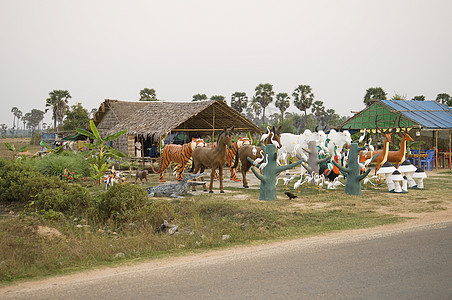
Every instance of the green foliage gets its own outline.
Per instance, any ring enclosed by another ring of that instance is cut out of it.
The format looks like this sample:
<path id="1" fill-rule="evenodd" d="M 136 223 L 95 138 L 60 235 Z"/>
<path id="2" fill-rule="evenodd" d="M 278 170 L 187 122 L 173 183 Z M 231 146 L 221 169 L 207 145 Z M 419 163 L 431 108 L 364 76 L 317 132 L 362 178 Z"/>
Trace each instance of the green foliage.
<path id="1" fill-rule="evenodd" d="M 140 90 L 140 97 L 139 101 L 157 101 L 156 94 L 156 93 L 155 89 L 143 88 L 145 89 Z"/>
<path id="2" fill-rule="evenodd" d="M 101 222 L 111 221 L 117 224 L 132 222 L 137 220 L 137 212 L 146 209 L 149 203 L 149 199 L 145 190 L 139 186 L 126 183 L 127 184 L 117 184 L 112 186 L 105 192 L 101 193 L 96 197 L 93 209 L 91 212 L 93 217 L 97 218 Z"/>
<path id="3" fill-rule="evenodd" d="M 118 138 L 127 132 L 126 130 L 111 134 L 103 139 L 100 135 L 95 125 L 93 120 L 90 120 L 90 127 L 92 132 L 85 130 L 80 128 L 76 130 L 79 133 L 88 137 L 93 140 L 93 144 L 84 144 L 89 150 L 87 154 L 89 164 L 89 168 L 91 177 L 99 183 L 101 178 L 103 174 L 111 165 L 107 160 L 112 159 L 120 160 L 120 158 L 125 157 L 125 155 L 109 146 L 105 144 Z"/>
<path id="4" fill-rule="evenodd" d="M 80 103 L 75 104 L 77 105 L 72 105 L 70 109 L 66 112 L 66 117 L 63 122 L 63 130 L 74 130 L 77 128 L 87 128 L 89 125 L 89 113 L 87 109 L 83 108 L 82 104 Z"/>
<path id="5" fill-rule="evenodd" d="M 51 210 L 73 215 L 82 212 L 88 207 L 91 197 L 85 188 L 79 185 L 66 183 L 57 177 L 50 177 L 41 175 L 34 166 L 26 164 L 20 164 L 13 162 L 1 160 L 0 163 L 0 176 L 3 180 L 0 180 L 0 202 L 19 202 L 28 204 L 29 209 L 36 212 L 43 212 Z"/>
<path id="6" fill-rule="evenodd" d="M 0 202 L 11 202 L 18 201 L 25 202 L 32 199 L 35 195 L 34 191 L 28 189 L 27 183 L 33 180 L 38 180 L 42 177 L 38 171 L 33 167 L 28 165 L 20 164 L 10 161 L 0 160 Z"/>
<path id="7" fill-rule="evenodd" d="M 376 87 L 372 88 L 368 88 L 364 97 L 364 101 L 363 101 L 366 106 L 368 106 L 372 104 L 372 100 L 386 100 L 387 93 L 380 87 Z"/>
<path id="8" fill-rule="evenodd" d="M 36 195 L 33 201 L 29 202 L 29 209 L 42 213 L 50 212 L 54 211 L 64 213 L 65 215 L 76 216 L 83 215 L 86 210 L 92 202 L 92 196 L 87 190 L 87 189 L 77 184 L 70 183 L 66 183 L 55 177 L 43 177 L 40 182 L 34 180 L 28 183 L 28 187 L 32 190 L 36 191 Z"/>
<path id="9" fill-rule="evenodd" d="M 206 94 L 196 94 L 194 95 L 193 96 L 192 101 L 199 101 L 206 100 L 207 98 Z"/>
<path id="10" fill-rule="evenodd" d="M 69 151 L 65 151 L 58 154 L 53 153 L 47 155 L 40 159 L 35 162 L 36 167 L 41 174 L 49 176 L 57 176 L 62 178 L 65 169 L 72 172 L 73 171 L 75 176 L 89 176 L 89 170 L 87 161 L 81 154 L 77 154 Z"/>

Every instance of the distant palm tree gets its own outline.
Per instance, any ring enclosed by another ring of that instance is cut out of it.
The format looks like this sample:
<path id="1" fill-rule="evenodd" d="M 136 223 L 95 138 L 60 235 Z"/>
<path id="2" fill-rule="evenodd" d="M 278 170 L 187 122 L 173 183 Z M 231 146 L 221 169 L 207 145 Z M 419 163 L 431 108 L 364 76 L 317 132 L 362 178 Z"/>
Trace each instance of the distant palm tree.
<path id="1" fill-rule="evenodd" d="M 305 113 L 305 124 L 307 124 L 307 110 L 311 107 L 313 102 L 314 96 L 312 89 L 309 85 L 299 85 L 294 91 L 292 95 L 294 100 L 294 104 L 300 111 L 304 111 Z"/>
<path id="2" fill-rule="evenodd" d="M 263 111 L 263 123 L 265 126 L 265 110 L 266 108 L 273 100 L 274 93 L 272 84 L 267 83 L 265 84 L 259 84 L 255 89 L 255 100 L 260 103 L 261 106 Z"/>
<path id="3" fill-rule="evenodd" d="M 276 100 L 275 105 L 281 112 L 281 121 L 284 117 L 284 112 L 287 110 L 290 105 L 290 98 L 287 93 L 278 93 L 276 96 Z"/>
<path id="4" fill-rule="evenodd" d="M 20 120 L 23 114 L 22 111 L 18 110 L 16 115 L 17 119 L 17 129 L 19 129 Z"/>
<path id="5" fill-rule="evenodd" d="M 47 112 L 51 107 L 52 111 L 52 118 L 54 122 L 54 130 L 57 126 L 57 120 L 60 125 L 64 118 L 66 110 L 69 108 L 68 103 L 68 99 L 72 98 L 67 90 L 55 90 L 49 93 L 49 98 L 46 99 L 46 108 L 45 112 Z"/>
<path id="6" fill-rule="evenodd" d="M 13 113 L 13 129 L 15 126 L 15 119 L 17 115 L 17 111 L 20 110 L 16 107 L 13 107 L 11 110 L 12 115 Z"/>
<path id="7" fill-rule="evenodd" d="M 231 107 L 240 113 L 247 107 L 248 103 L 248 98 L 245 92 L 235 92 L 235 93 L 231 95 Z"/>
<path id="8" fill-rule="evenodd" d="M 387 93 L 380 87 L 376 87 L 374 88 L 370 88 L 366 90 L 366 93 L 364 97 L 364 102 L 366 106 L 368 106 L 372 104 L 373 100 L 386 100 Z"/>

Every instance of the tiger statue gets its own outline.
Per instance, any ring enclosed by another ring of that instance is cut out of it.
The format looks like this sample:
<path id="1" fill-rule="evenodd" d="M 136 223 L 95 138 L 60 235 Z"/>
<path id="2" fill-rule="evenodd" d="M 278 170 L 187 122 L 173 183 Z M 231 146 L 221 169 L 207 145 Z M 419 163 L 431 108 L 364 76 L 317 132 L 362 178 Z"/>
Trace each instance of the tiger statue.
<path id="1" fill-rule="evenodd" d="M 167 169 L 171 162 L 174 162 L 180 165 L 179 166 L 177 172 L 177 177 L 178 181 L 181 181 L 185 166 L 191 157 L 193 150 L 198 147 L 205 147 L 206 145 L 203 139 L 199 138 L 192 138 L 191 142 L 181 145 L 173 144 L 169 144 L 164 147 L 161 155 L 159 168 L 157 171 L 151 166 L 153 173 L 160 173 L 160 182 L 166 182 L 163 178 L 163 172 Z"/>
<path id="2" fill-rule="evenodd" d="M 230 178 L 231 181 L 239 182 L 241 181 L 236 175 L 236 168 L 233 168 L 236 153 L 239 148 L 244 145 L 249 145 L 251 144 L 251 140 L 249 138 L 245 137 L 239 137 L 237 141 L 232 144 L 231 149 L 227 149 L 227 154 L 226 152 L 227 159 L 227 163 L 229 167 L 230 173 L 231 173 Z"/>

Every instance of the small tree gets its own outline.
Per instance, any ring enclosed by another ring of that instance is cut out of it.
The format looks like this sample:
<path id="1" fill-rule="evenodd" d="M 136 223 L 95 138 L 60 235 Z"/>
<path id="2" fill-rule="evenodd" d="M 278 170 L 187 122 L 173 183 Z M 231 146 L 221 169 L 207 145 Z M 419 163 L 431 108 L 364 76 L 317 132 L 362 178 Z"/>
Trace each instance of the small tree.
<path id="1" fill-rule="evenodd" d="M 199 101 L 206 100 L 207 98 L 206 94 L 196 94 L 194 95 L 193 96 L 192 102 L 193 101 Z"/>
<path id="2" fill-rule="evenodd" d="M 140 97 L 139 101 L 155 101 L 157 100 L 156 96 L 156 92 L 155 89 L 154 89 L 145 88 L 140 91 Z"/>
<path id="3" fill-rule="evenodd" d="M 225 97 L 221 95 L 213 95 L 215 96 L 211 96 L 210 99 L 211 100 L 226 102 Z"/>
<path id="4" fill-rule="evenodd" d="M 259 84 L 255 89 L 255 95 L 253 99 L 260 103 L 261 106 L 263 111 L 262 113 L 263 115 L 263 123 L 265 126 L 265 110 L 266 108 L 273 100 L 274 93 L 272 84 L 266 83 L 264 84 Z"/>
<path id="5" fill-rule="evenodd" d="M 247 107 L 248 103 L 248 98 L 245 92 L 235 92 L 235 93 L 231 95 L 231 107 L 240 113 Z"/>
<path id="6" fill-rule="evenodd" d="M 450 106 L 452 106 L 452 98 L 449 94 L 445 93 L 440 93 L 442 94 L 438 94 L 436 100 L 437 101 L 443 104 Z"/>
<path id="7" fill-rule="evenodd" d="M 415 96 L 411 99 L 413 100 L 420 101 L 425 101 L 425 96 L 423 95 L 417 95 L 419 96 Z"/>
<path id="8" fill-rule="evenodd" d="M 387 93 L 380 87 L 376 87 L 374 88 L 370 88 L 366 90 L 366 93 L 364 97 L 364 104 L 367 106 L 371 105 L 373 100 L 377 99 L 378 100 L 386 100 Z"/>
<path id="9" fill-rule="evenodd" d="M 111 164 L 108 160 L 111 159 L 119 159 L 126 156 L 124 154 L 105 144 L 118 138 L 127 132 L 126 130 L 111 134 L 103 139 L 100 135 L 95 125 L 93 120 L 90 120 L 90 127 L 92 132 L 85 130 L 80 128 L 76 129 L 77 132 L 88 137 L 93 140 L 93 144 L 84 144 L 89 150 L 88 154 L 88 158 L 90 173 L 91 177 L 95 180 L 100 184 L 100 180 L 104 172 L 105 172 L 110 168 Z"/>

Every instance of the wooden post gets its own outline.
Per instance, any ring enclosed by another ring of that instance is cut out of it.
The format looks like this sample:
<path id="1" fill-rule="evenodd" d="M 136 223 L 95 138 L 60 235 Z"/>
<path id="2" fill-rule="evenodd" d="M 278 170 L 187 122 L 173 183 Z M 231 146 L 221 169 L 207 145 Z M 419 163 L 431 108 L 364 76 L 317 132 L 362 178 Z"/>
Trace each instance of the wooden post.
<path id="1" fill-rule="evenodd" d="M 449 129 L 449 170 L 451 169 L 452 165 L 451 156 L 452 158 L 452 148 L 451 150 L 452 142 L 452 130 Z"/>
<path id="2" fill-rule="evenodd" d="M 421 165 L 420 163 L 421 157 L 421 127 L 419 124 L 419 146 L 418 161 L 418 167 L 422 166 Z"/>
<path id="3" fill-rule="evenodd" d="M 215 108 L 213 104 L 212 106 L 213 112 L 212 117 L 213 115 L 212 124 L 212 147 L 214 144 L 215 128 Z"/>

